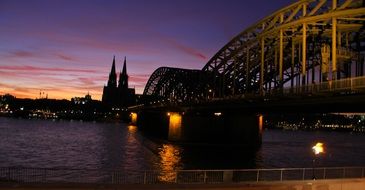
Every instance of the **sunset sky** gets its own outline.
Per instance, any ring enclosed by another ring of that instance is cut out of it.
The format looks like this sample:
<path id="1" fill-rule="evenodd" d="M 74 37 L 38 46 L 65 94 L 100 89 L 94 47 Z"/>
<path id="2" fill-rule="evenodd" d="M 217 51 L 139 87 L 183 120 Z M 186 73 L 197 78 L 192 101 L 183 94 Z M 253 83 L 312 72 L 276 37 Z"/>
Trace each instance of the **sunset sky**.
<path id="1" fill-rule="evenodd" d="M 213 55 L 236 35 L 243 30 L 276 10 L 296 1 L 294 0 L 143 0 L 0 0 L 0 94 L 9 93 L 19 98 L 38 98 L 42 90 L 49 98 L 62 99 L 69 99 L 76 96 L 83 96 L 89 92 L 93 99 L 101 99 L 102 91 L 110 71 L 113 55 L 116 55 L 117 71 L 121 70 L 124 57 L 127 56 L 127 66 L 130 87 L 135 87 L 137 93 L 142 93 L 150 74 L 159 67 L 163 66 L 201 69 Z"/>

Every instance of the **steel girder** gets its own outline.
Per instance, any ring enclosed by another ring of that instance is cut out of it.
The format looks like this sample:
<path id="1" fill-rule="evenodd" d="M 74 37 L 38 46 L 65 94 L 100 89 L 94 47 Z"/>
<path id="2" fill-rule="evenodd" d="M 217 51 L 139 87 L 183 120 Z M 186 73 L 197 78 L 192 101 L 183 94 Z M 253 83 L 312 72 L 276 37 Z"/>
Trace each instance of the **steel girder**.
<path id="1" fill-rule="evenodd" d="M 204 67 L 203 71 L 209 71 L 223 76 L 223 82 L 220 91 L 223 92 L 222 96 L 250 93 L 270 93 L 285 86 L 298 86 L 325 80 L 334 80 L 341 77 L 352 76 L 348 73 L 343 75 L 344 65 L 350 63 L 364 51 L 364 32 L 365 14 L 364 1 L 360 0 L 301 0 L 274 13 L 245 30 L 235 37 L 212 57 Z M 324 63 L 322 52 L 326 46 L 331 46 L 330 60 Z M 354 56 L 346 59 L 341 58 L 336 54 L 341 54 L 339 50 L 343 50 Z"/>
<path id="2" fill-rule="evenodd" d="M 161 67 L 156 69 L 150 77 L 145 87 L 143 95 L 153 96 L 154 99 L 165 100 L 171 102 L 188 102 L 201 100 L 207 98 L 213 91 L 214 84 L 215 78 L 210 72 L 206 72 L 201 70 L 194 70 L 184 69 L 165 67 Z"/>

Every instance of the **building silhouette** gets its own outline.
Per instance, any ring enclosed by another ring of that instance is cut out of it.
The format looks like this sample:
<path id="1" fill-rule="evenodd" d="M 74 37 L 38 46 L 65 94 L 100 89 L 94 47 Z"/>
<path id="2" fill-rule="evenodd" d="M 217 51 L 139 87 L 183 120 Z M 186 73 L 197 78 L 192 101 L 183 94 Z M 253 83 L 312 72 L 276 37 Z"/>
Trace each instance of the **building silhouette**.
<path id="1" fill-rule="evenodd" d="M 117 83 L 117 76 L 115 66 L 115 57 L 114 55 L 111 70 L 108 81 L 106 86 L 104 86 L 102 100 L 103 103 L 112 107 L 121 107 L 121 108 L 133 105 L 135 104 L 135 89 L 131 88 L 128 88 L 128 78 L 126 64 L 126 57 L 125 57 L 123 66 L 123 70 L 119 73 L 119 77 L 118 84 Z"/>
<path id="2" fill-rule="evenodd" d="M 89 95 L 89 91 L 85 96 L 86 97 L 75 97 L 71 98 L 71 102 L 74 104 L 84 104 L 82 105 L 87 104 L 93 101 L 92 100 L 90 93 Z"/>

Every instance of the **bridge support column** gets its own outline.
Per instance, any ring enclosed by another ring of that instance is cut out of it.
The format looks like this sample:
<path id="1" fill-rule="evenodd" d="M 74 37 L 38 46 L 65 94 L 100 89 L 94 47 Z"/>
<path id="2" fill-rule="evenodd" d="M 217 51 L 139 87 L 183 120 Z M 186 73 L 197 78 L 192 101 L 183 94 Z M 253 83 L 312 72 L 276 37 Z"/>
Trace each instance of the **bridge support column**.
<path id="1" fill-rule="evenodd" d="M 138 117 L 137 113 L 133 112 L 131 112 L 130 115 L 130 123 L 133 125 L 137 125 L 137 121 Z"/>
<path id="2" fill-rule="evenodd" d="M 230 111 L 214 112 L 210 111 L 194 110 L 187 112 L 167 112 L 163 110 L 155 110 L 157 111 L 147 110 L 138 113 L 137 125 L 145 134 L 162 139 L 179 142 L 185 142 L 202 144 L 211 144 L 232 145 L 245 146 L 249 148 L 259 147 L 261 144 L 263 121 L 263 116 L 255 114 Z"/>
<path id="3" fill-rule="evenodd" d="M 174 112 L 170 112 L 168 113 L 169 119 L 168 136 L 168 140 L 176 141 L 181 140 L 181 136 L 182 120 L 182 116 L 180 113 Z"/>
<path id="4" fill-rule="evenodd" d="M 153 136 L 158 138 L 167 139 L 167 138 L 169 134 L 169 117 L 166 111 L 158 110 L 143 110 L 139 112 L 138 113 L 137 122 L 137 127 L 147 135 Z"/>
<path id="5" fill-rule="evenodd" d="M 181 134 L 181 141 L 194 142 L 200 143 L 223 144 L 229 144 L 252 147 L 257 147 L 261 145 L 261 139 L 263 123 L 263 116 L 249 113 L 236 112 L 228 111 L 222 111 L 224 112 L 206 113 L 202 113 L 196 114 L 192 113 L 190 114 L 186 114 L 183 116 Z"/>

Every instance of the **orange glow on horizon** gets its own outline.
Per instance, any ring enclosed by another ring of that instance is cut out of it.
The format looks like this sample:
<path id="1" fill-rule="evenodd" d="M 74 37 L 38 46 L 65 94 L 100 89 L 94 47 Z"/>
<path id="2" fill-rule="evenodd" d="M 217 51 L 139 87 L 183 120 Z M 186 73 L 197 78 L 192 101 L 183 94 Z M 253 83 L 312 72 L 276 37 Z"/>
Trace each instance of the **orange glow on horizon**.
<path id="1" fill-rule="evenodd" d="M 71 100 L 71 98 L 78 97 L 83 97 L 88 93 L 91 95 L 93 100 L 101 100 L 102 95 L 101 92 L 96 91 L 92 91 L 78 92 L 70 92 L 70 90 L 50 90 L 42 91 L 40 96 L 40 92 L 39 90 L 25 91 L 8 90 L 6 91 L 0 91 L 0 95 L 9 94 L 14 96 L 17 98 L 28 99 L 35 99 L 44 98 L 48 97 L 48 99 L 60 99 L 58 100 L 64 99 Z"/>
<path id="2" fill-rule="evenodd" d="M 41 86 L 37 88 L 31 87 L 33 88 L 22 88 L 22 89 L 15 87 L 9 87 L 1 88 L 1 84 L 0 87 L 0 95 L 1 95 L 9 94 L 14 96 L 17 98 L 26 98 L 33 99 L 46 98 L 48 93 L 48 99 L 60 99 L 58 100 L 64 99 L 71 100 L 71 98 L 78 97 L 84 97 L 89 93 L 92 97 L 93 100 L 97 100 L 101 101 L 102 97 L 103 87 L 103 83 L 102 85 L 101 83 L 100 88 L 89 89 L 91 88 L 81 86 L 79 87 L 67 87 L 55 89 L 42 88 Z M 137 94 L 143 92 L 143 89 L 135 88 Z M 40 92 L 41 90 L 42 94 L 40 96 Z"/>

